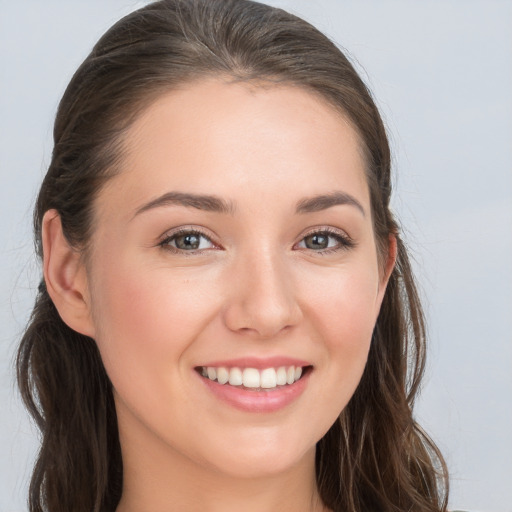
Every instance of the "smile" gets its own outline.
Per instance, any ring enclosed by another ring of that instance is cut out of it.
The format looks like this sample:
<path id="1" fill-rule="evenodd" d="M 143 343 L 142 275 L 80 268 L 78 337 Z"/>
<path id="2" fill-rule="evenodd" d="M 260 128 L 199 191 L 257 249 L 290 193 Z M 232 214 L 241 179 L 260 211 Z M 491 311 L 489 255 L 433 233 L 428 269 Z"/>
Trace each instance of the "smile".
<path id="1" fill-rule="evenodd" d="M 244 368 L 234 367 L 231 368 L 223 367 L 202 366 L 199 370 L 202 376 L 223 385 L 237 386 L 254 390 L 269 390 L 281 386 L 291 385 L 300 379 L 303 373 L 303 367 L 299 366 L 282 366 L 275 368 L 268 368 L 260 369 L 249 367 Z"/>
<path id="2" fill-rule="evenodd" d="M 272 413 L 283 409 L 295 402 L 305 391 L 308 386 L 314 367 L 307 362 L 285 357 L 277 357 L 264 360 L 256 358 L 241 358 L 237 360 L 212 362 L 203 366 L 194 367 L 195 372 L 212 396 L 231 406 L 244 412 L 259 413 Z"/>

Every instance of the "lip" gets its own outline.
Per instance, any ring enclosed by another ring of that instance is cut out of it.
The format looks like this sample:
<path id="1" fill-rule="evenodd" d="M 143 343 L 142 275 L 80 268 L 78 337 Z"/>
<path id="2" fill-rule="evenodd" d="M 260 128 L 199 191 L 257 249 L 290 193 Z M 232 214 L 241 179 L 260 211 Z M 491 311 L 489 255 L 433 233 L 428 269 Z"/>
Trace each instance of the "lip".
<path id="1" fill-rule="evenodd" d="M 212 361 L 198 365 L 198 367 L 220 367 L 231 368 L 235 367 L 246 368 L 253 368 L 261 370 L 268 368 L 277 368 L 283 366 L 302 366 L 300 367 L 313 366 L 310 362 L 284 356 L 275 356 L 273 357 L 262 358 L 256 357 L 247 357 L 225 360 L 218 360 Z"/>
<path id="2" fill-rule="evenodd" d="M 227 384 L 221 384 L 202 376 L 198 371 L 194 372 L 211 394 L 217 399 L 241 411 L 255 413 L 270 413 L 282 410 L 300 397 L 306 388 L 313 369 L 311 365 L 299 360 L 286 358 L 258 359 L 248 358 L 233 360 L 212 362 L 205 366 L 223 366 L 228 368 L 237 367 L 249 367 L 261 369 L 283 366 L 297 366 L 308 367 L 308 369 L 299 380 L 290 385 L 280 386 L 275 388 L 254 390 Z"/>

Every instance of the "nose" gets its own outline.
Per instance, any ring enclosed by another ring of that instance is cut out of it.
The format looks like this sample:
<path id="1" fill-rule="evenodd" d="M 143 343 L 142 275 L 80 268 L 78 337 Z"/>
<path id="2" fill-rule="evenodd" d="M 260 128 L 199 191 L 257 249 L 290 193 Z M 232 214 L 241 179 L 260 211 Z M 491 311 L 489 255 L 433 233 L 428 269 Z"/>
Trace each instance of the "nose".
<path id="1" fill-rule="evenodd" d="M 281 332 L 296 325 L 302 317 L 302 312 L 295 292 L 290 270 L 283 261 L 269 253 L 264 254 L 260 252 L 257 256 L 241 258 L 231 266 L 229 280 L 229 290 L 227 303 L 224 309 L 224 323 L 232 331 L 265 339 L 272 338 Z"/>

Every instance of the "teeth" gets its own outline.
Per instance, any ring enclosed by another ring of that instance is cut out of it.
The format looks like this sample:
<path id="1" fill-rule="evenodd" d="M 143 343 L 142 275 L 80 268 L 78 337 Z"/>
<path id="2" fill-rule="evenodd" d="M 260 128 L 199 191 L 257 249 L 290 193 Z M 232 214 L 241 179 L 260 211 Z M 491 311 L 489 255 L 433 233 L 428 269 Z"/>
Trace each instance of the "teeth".
<path id="1" fill-rule="evenodd" d="M 243 386 L 250 388 L 260 388 L 260 374 L 258 370 L 253 368 L 245 368 L 243 371 Z"/>
<path id="2" fill-rule="evenodd" d="M 229 380 L 229 371 L 225 368 L 220 366 L 217 370 L 217 379 L 220 384 L 224 384 L 228 382 Z"/>
<path id="3" fill-rule="evenodd" d="M 255 388 L 270 389 L 279 386 L 289 385 L 299 380 L 302 375 L 302 367 L 298 366 L 289 366 L 291 367 L 268 368 L 261 370 L 253 368 L 247 368 L 241 369 L 237 367 L 230 368 L 222 367 L 201 367 L 200 372 L 204 377 L 222 384 L 228 383 L 232 386 L 243 386 L 247 388 Z"/>
<path id="4" fill-rule="evenodd" d="M 229 384 L 233 386 L 237 386 L 242 385 L 243 381 L 243 378 L 242 373 L 240 369 L 235 367 L 236 368 L 232 368 L 229 372 Z"/>
<path id="5" fill-rule="evenodd" d="M 262 370 L 261 375 L 261 387 L 264 388 L 272 388 L 276 387 L 277 382 L 276 375 L 276 370 L 273 368 L 270 368 Z"/>
<path id="6" fill-rule="evenodd" d="M 287 372 L 285 367 L 279 367 L 276 373 L 276 381 L 277 385 L 283 385 L 287 384 Z"/>

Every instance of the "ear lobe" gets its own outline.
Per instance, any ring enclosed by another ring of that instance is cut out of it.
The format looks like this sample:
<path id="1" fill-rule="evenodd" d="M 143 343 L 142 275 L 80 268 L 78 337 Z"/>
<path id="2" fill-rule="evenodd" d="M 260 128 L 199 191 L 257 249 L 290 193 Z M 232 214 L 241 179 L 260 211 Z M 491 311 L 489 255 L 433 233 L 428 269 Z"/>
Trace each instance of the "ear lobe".
<path id="1" fill-rule="evenodd" d="M 87 336 L 94 337 L 94 330 L 91 315 L 85 266 L 81 260 L 80 253 L 70 246 L 63 233 L 60 216 L 56 210 L 49 210 L 44 215 L 42 224 L 43 270 L 47 290 L 63 321 L 72 329 Z"/>

